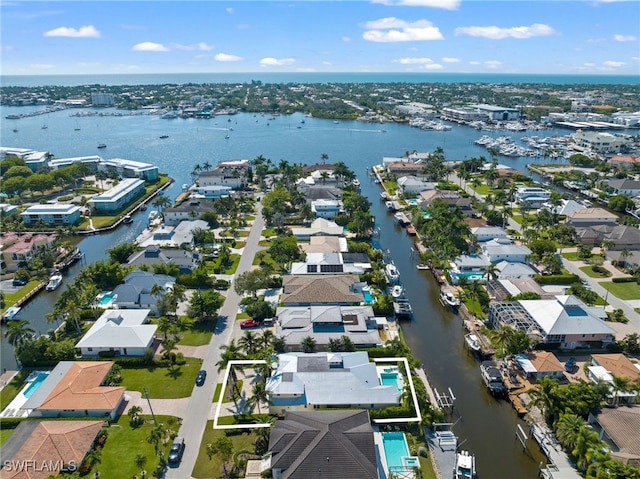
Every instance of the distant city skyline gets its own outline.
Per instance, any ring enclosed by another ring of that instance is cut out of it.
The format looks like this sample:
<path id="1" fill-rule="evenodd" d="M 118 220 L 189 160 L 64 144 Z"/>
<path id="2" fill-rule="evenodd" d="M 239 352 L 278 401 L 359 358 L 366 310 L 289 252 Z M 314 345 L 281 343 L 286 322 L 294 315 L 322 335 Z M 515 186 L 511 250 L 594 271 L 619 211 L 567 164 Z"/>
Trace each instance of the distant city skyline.
<path id="1" fill-rule="evenodd" d="M 1 68 L 3 75 L 268 72 L 402 72 L 586 74 L 640 75 L 640 6 L 637 1 L 596 0 L 586 1 L 385 0 L 335 2 L 315 1 L 212 1 L 169 1 L 2 1 L 0 7 L 2 35 Z"/>

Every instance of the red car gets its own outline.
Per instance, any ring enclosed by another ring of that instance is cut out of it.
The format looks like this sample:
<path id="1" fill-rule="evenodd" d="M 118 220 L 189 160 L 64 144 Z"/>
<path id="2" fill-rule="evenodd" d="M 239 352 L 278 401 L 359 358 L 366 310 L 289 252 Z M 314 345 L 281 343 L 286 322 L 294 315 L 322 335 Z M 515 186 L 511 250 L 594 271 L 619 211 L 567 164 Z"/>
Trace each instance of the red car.
<path id="1" fill-rule="evenodd" d="M 252 328 L 257 327 L 261 324 L 253 319 L 248 319 L 246 320 L 241 320 L 240 325 L 241 329 Z"/>

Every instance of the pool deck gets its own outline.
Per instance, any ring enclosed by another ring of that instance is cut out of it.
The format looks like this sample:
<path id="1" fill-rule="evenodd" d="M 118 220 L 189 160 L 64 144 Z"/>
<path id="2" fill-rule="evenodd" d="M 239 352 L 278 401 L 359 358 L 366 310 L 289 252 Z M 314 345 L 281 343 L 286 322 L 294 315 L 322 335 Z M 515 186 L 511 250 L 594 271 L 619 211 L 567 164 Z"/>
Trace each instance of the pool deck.
<path id="1" fill-rule="evenodd" d="M 28 388 L 31 383 L 30 382 L 26 382 L 20 391 L 7 407 L 0 413 L 0 418 L 18 418 L 27 417 L 31 410 L 22 409 L 22 407 L 28 399 L 23 393 Z M 5 383 L 5 376 L 12 372 L 9 372 L 3 373 L 2 380 L 3 386 L 9 382 Z M 14 371 L 9 380 L 18 372 Z"/>

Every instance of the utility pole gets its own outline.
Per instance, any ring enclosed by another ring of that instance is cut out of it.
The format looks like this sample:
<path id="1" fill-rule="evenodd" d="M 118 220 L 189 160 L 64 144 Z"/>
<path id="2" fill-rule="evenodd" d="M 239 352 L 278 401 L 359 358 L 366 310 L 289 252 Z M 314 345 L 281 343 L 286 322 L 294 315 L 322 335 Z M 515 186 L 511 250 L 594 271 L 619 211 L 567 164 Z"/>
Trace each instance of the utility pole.
<path id="1" fill-rule="evenodd" d="M 157 420 L 153 411 L 149 397 L 147 389 L 146 390 L 146 386 L 143 390 L 145 398 L 146 398 L 155 426 L 157 427 L 158 425 Z"/>

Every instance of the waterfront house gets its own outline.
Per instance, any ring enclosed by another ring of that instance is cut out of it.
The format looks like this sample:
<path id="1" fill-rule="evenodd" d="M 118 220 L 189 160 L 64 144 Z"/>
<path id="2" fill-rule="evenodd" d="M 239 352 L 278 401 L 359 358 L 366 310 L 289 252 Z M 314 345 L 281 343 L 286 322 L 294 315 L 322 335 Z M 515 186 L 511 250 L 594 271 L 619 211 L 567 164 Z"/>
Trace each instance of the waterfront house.
<path id="1" fill-rule="evenodd" d="M 628 405 L 612 408 L 604 407 L 589 414 L 588 422 L 599 435 L 600 439 L 606 442 L 610 447 L 609 452 L 612 458 L 632 466 L 640 467 L 640 441 L 638 441 L 638 431 L 640 431 L 640 405 Z"/>
<path id="2" fill-rule="evenodd" d="M 531 255 L 532 251 L 527 247 L 523 245 L 511 244 L 499 244 L 501 243 L 491 241 L 486 243 L 481 246 L 482 254 L 492 263 L 497 263 L 503 261 L 507 261 L 513 263 L 527 263 L 527 258 Z"/>
<path id="3" fill-rule="evenodd" d="M 196 182 L 198 187 L 217 186 L 228 186 L 235 190 L 247 188 L 248 182 L 247 173 L 250 166 L 248 160 L 232 160 L 230 161 L 219 162 L 217 167 L 209 171 L 201 171 Z"/>
<path id="4" fill-rule="evenodd" d="M 213 200 L 217 199 L 231 196 L 233 192 L 232 191 L 231 187 L 227 186 L 217 185 L 213 185 L 209 186 L 192 186 L 189 190 L 190 194 L 189 195 L 192 200 L 197 200 L 206 199 Z"/>
<path id="5" fill-rule="evenodd" d="M 117 158 L 111 158 L 113 159 L 104 160 L 98 164 L 98 169 L 109 172 L 116 172 L 120 177 L 127 178 L 136 178 L 148 181 L 155 181 L 159 179 L 159 171 L 157 166 L 149 163 Z"/>
<path id="6" fill-rule="evenodd" d="M 363 300 L 362 294 L 355 292 L 355 285 L 360 282 L 358 275 L 336 274 L 319 275 L 315 274 L 283 276 L 283 292 L 281 298 L 281 303 L 286 306 L 300 306 L 323 305 L 349 305 L 360 304 Z"/>
<path id="7" fill-rule="evenodd" d="M 625 195 L 631 198 L 638 196 L 640 196 L 640 181 L 624 178 L 624 179 L 608 180 L 608 186 L 612 189 L 614 194 L 619 195 Z"/>
<path id="8" fill-rule="evenodd" d="M 165 208 L 162 212 L 165 224 L 169 226 L 176 226 L 182 221 L 187 221 L 197 219 L 207 212 L 216 212 L 215 201 L 208 199 L 191 199 L 175 206 Z"/>
<path id="9" fill-rule="evenodd" d="M 93 197 L 88 202 L 97 213 L 114 213 L 121 210 L 143 194 L 145 190 L 143 179 L 131 178 L 120 181 L 116 186 L 101 194 Z"/>
<path id="10" fill-rule="evenodd" d="M 454 261 L 450 263 L 450 271 L 449 271 L 453 284 L 458 284 L 459 278 L 463 277 L 470 281 L 483 281 L 486 279 L 485 270 L 491 264 L 490 259 L 483 255 L 460 255 L 454 259 Z"/>
<path id="11" fill-rule="evenodd" d="M 278 307 L 276 313 L 277 320 L 276 329 L 276 336 L 284 340 L 286 351 L 300 351 L 302 341 L 307 337 L 312 337 L 316 343 L 316 348 L 320 351 L 329 350 L 330 340 L 335 340 L 345 336 L 349 337 L 356 347 L 363 348 L 381 346 L 383 342 L 378 331 L 378 322 L 370 306 L 342 306 L 328 305 L 326 306 L 312 306 Z"/>
<path id="12" fill-rule="evenodd" d="M 575 211 L 567 216 L 566 223 L 567 224 L 574 227 L 602 225 L 616 225 L 618 218 L 618 216 L 602 208 L 585 208 L 580 210 Z"/>
<path id="13" fill-rule="evenodd" d="M 33 410 L 30 417 L 95 417 L 115 419 L 118 410 L 124 399 L 124 387 L 103 385 L 113 365 L 112 361 L 61 361 L 22 406 L 22 409 Z"/>
<path id="14" fill-rule="evenodd" d="M 482 226 L 478 227 L 471 227 L 471 234 L 475 236 L 477 242 L 483 242 L 492 240 L 497 239 L 507 239 L 508 237 L 507 232 L 503 228 L 494 226 Z"/>
<path id="15" fill-rule="evenodd" d="M 330 253 L 308 253 L 304 262 L 294 262 L 291 264 L 290 275 L 296 275 L 319 274 L 334 274 L 338 273 L 359 275 L 371 270 L 371 266 L 365 253 L 364 258 L 358 257 L 361 261 L 357 263 L 346 261 L 343 254 L 339 252 L 332 252 Z"/>
<path id="16" fill-rule="evenodd" d="M 112 303 L 117 309 L 150 309 L 149 315 L 156 316 L 159 314 L 159 304 L 164 293 L 160 293 L 152 294 L 155 285 L 165 292 L 171 289 L 175 283 L 175 278 L 167 275 L 158 275 L 143 271 L 133 271 L 124 278 L 124 283 L 115 287 L 112 292 L 114 297 Z"/>
<path id="17" fill-rule="evenodd" d="M 516 189 L 515 198 L 517 202 L 522 204 L 524 203 L 533 208 L 539 208 L 549 201 L 551 194 L 549 191 L 539 187 L 521 186 Z"/>
<path id="18" fill-rule="evenodd" d="M 87 156 L 75 157 L 61 158 L 57 158 L 49 160 L 48 165 L 52 170 L 55 170 L 76 164 L 80 163 L 88 165 L 92 171 L 96 171 L 98 168 L 98 164 L 103 161 L 102 157 L 95 155 L 91 155 Z"/>
<path id="19" fill-rule="evenodd" d="M 36 420 L 20 422 L 2 446 L 1 460 L 4 467 L 2 473 L 3 479 L 46 479 L 64 472 L 73 473 L 83 461 L 87 453 L 91 450 L 95 440 L 101 432 L 104 423 L 100 420 L 56 421 L 47 421 Z M 9 464 L 17 465 L 22 463 L 22 467 L 8 468 Z"/>
<path id="20" fill-rule="evenodd" d="M 631 385 L 640 378 L 640 364 L 632 361 L 623 354 L 591 354 L 591 365 L 587 366 L 587 375 L 589 379 L 595 383 L 606 383 L 613 387 L 614 381 L 614 377 L 622 378 L 629 381 Z M 612 391 L 609 397 L 609 401 L 615 404 L 624 403 L 634 403 L 639 393 L 630 389 L 623 391 Z"/>
<path id="21" fill-rule="evenodd" d="M 403 161 L 398 162 L 392 162 L 387 164 L 386 166 L 388 174 L 396 175 L 397 177 L 410 176 L 417 176 L 421 173 L 424 168 L 424 163 L 419 163 Z"/>
<path id="22" fill-rule="evenodd" d="M 311 201 L 311 209 L 317 218 L 331 219 L 340 214 L 343 208 L 342 202 L 338 200 L 333 200 L 320 199 Z"/>
<path id="23" fill-rule="evenodd" d="M 268 467 L 272 470 L 274 478 L 285 479 L 332 478 L 367 479 L 378 479 L 377 456 L 372 427 L 367 411 L 360 410 L 352 411 L 339 411 L 286 412 L 283 420 L 276 421 L 270 432 L 269 443 Z"/>
<path id="24" fill-rule="evenodd" d="M 176 264 L 179 268 L 179 274 L 186 274 L 190 273 L 197 267 L 200 256 L 197 252 L 188 251 L 184 249 L 168 248 L 161 248 L 156 245 L 149 245 L 142 250 L 136 252 L 129 256 L 126 265 L 139 269 L 145 266 Z"/>
<path id="25" fill-rule="evenodd" d="M 603 307 L 588 306 L 573 295 L 558 295 L 553 299 L 543 300 L 525 300 L 490 303 L 488 321 L 493 327 L 497 329 L 504 325 L 510 326 L 526 332 L 532 340 L 563 350 L 586 349 L 604 349 L 613 342 L 616 331 L 605 323 L 606 315 Z"/>
<path id="26" fill-rule="evenodd" d="M 90 329 L 74 347 L 80 349 L 81 357 L 99 357 L 103 351 L 118 357 L 135 356 L 143 356 L 146 349 L 152 346 L 157 325 L 151 324 L 148 318 L 150 310 L 144 309 L 136 310 L 107 310 L 95 321 Z"/>
<path id="27" fill-rule="evenodd" d="M 562 199 L 560 205 L 556 206 L 546 203 L 543 207 L 548 210 L 554 214 L 561 216 L 567 216 L 571 214 L 576 211 L 584 209 L 585 207 L 584 205 L 574 200 L 570 200 Z"/>
<path id="28" fill-rule="evenodd" d="M 270 402 L 269 409 L 271 414 L 283 415 L 288 411 L 301 411 L 332 407 L 346 409 L 352 408 L 373 409 L 399 405 L 403 392 L 395 385 L 382 385 L 375 363 L 369 361 L 368 355 L 365 351 L 340 353 L 280 353 L 277 358 L 277 367 L 268 380 L 266 386 Z"/>
<path id="29" fill-rule="evenodd" d="M 306 254 L 313 253 L 325 253 L 340 252 L 344 253 L 348 251 L 347 241 L 345 237 L 329 236 L 310 236 L 308 244 L 301 244 L 300 246 Z"/>
<path id="30" fill-rule="evenodd" d="M 291 227 L 292 234 L 300 241 L 308 240 L 313 236 L 344 236 L 344 228 L 333 221 L 322 218 L 318 218 L 313 221 L 309 227 Z"/>
<path id="31" fill-rule="evenodd" d="M 209 229 L 208 223 L 203 220 L 195 220 L 191 221 L 182 221 L 175 227 L 166 225 L 162 225 L 151 232 L 141 236 L 137 240 L 138 244 L 144 247 L 152 245 L 156 245 L 160 247 L 175 248 L 192 248 L 194 245 L 194 231 L 198 229 L 207 230 Z"/>
<path id="32" fill-rule="evenodd" d="M 548 293 L 544 290 L 531 278 L 511 278 L 509 279 L 500 279 L 488 281 L 486 287 L 491 298 L 497 301 L 507 301 L 510 297 L 514 297 L 525 292 L 533 292 L 538 294 L 543 299 L 552 299 L 556 296 L 552 293 Z"/>
<path id="33" fill-rule="evenodd" d="M 73 204 L 53 203 L 55 204 L 39 204 L 31 206 L 21 213 L 22 221 L 27 225 L 31 225 L 41 221 L 48 225 L 73 225 L 80 221 L 81 217 L 81 208 Z"/>
<path id="34" fill-rule="evenodd" d="M 633 170 L 636 165 L 640 165 L 640 156 L 622 155 L 616 155 L 609 159 L 608 158 L 608 162 L 611 166 L 616 167 L 627 170 Z"/>
<path id="35" fill-rule="evenodd" d="M 14 272 L 25 265 L 31 260 L 38 250 L 45 249 L 52 250 L 58 237 L 58 234 L 4 232 L 0 234 L 0 253 L 1 257 L 0 264 L 0 271 L 5 272 Z"/>
<path id="36" fill-rule="evenodd" d="M 532 278 L 538 273 L 526 263 L 515 263 L 504 260 L 496 263 L 496 272 L 498 279 L 521 279 Z"/>
<path id="37" fill-rule="evenodd" d="M 619 135 L 615 135 L 607 132 L 598 132 L 578 130 L 571 135 L 571 141 L 579 146 L 600 154 L 620 153 L 625 148 L 631 145 L 632 140 Z"/>
<path id="38" fill-rule="evenodd" d="M 536 381 L 546 377 L 560 379 L 564 378 L 564 366 L 553 353 L 545 351 L 534 351 L 534 352 L 522 354 L 516 354 L 514 358 L 516 363 L 526 377 L 530 380 Z"/>
<path id="39" fill-rule="evenodd" d="M 450 208 L 458 208 L 461 210 L 465 217 L 471 217 L 476 215 L 477 211 L 473 208 L 471 199 L 462 197 L 456 192 L 451 191 L 431 190 L 423 191 L 419 194 L 418 202 L 419 206 L 425 207 L 429 207 L 435 200 L 440 199 L 444 201 L 448 206 Z"/>
<path id="40" fill-rule="evenodd" d="M 427 182 L 420 179 L 415 176 L 404 176 L 399 178 L 397 182 L 398 186 L 403 195 L 407 196 L 411 196 L 416 195 L 423 191 L 434 190 L 436 189 L 436 185 L 431 182 Z"/>

